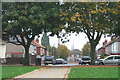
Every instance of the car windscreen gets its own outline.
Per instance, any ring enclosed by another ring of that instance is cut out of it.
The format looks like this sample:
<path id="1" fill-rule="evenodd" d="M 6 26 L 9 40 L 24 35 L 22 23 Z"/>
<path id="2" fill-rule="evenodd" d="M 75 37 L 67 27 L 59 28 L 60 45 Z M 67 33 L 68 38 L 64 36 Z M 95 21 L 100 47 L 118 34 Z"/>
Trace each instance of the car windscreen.
<path id="1" fill-rule="evenodd" d="M 82 60 L 90 60 L 90 58 L 82 58 Z"/>
<path id="2" fill-rule="evenodd" d="M 53 57 L 49 57 L 51 56 L 47 57 L 45 58 L 47 59 L 53 59 Z"/>

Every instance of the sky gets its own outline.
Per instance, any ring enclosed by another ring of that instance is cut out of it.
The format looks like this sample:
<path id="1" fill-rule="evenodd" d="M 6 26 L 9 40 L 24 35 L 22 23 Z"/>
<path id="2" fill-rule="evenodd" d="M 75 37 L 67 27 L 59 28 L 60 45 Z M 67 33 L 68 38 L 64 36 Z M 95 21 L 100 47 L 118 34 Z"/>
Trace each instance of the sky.
<path id="1" fill-rule="evenodd" d="M 77 49 L 82 50 L 83 46 L 89 41 L 86 35 L 87 34 L 81 33 L 77 34 L 77 37 L 74 32 L 73 34 L 72 32 L 71 36 L 67 37 L 69 40 L 70 41 L 63 44 L 60 40 L 60 44 L 65 45 L 66 45 L 69 50 Z M 49 41 L 51 46 L 59 47 L 58 46 L 58 39 L 56 35 L 52 37 L 49 37 L 49 40 L 51 41 Z M 109 42 L 111 39 L 111 37 L 107 37 L 105 38 L 103 34 L 99 42 L 99 43 L 96 48 L 96 50 L 100 48 L 101 46 L 102 48 L 103 43 L 105 40 L 105 39 Z M 42 36 L 38 39 L 41 40 Z M 41 41 L 40 42 L 41 44 Z"/>

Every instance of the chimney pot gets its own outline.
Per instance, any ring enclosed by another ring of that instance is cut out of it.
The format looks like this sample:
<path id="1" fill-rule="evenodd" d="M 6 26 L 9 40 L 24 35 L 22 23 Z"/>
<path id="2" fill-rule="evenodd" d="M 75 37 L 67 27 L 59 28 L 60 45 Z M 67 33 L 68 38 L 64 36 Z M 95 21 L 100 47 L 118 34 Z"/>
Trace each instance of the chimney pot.
<path id="1" fill-rule="evenodd" d="M 37 37 L 36 42 L 39 43 L 39 39 Z"/>

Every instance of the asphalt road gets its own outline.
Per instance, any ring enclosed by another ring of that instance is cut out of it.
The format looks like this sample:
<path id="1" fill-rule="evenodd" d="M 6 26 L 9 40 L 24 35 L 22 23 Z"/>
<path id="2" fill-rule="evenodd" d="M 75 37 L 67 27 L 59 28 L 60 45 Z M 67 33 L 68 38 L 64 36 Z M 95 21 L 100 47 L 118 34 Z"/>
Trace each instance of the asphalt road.
<path id="1" fill-rule="evenodd" d="M 54 67 L 61 66 L 76 66 L 80 64 L 58 64 L 54 65 L 50 64 L 45 66 L 56 66 Z"/>

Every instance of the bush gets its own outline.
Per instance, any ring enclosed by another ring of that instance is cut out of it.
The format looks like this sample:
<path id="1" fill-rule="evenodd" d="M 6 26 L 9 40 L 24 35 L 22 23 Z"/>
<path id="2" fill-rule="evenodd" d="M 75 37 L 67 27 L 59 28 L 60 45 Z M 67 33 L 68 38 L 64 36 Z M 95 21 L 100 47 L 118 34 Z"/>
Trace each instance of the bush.
<path id="1" fill-rule="evenodd" d="M 100 58 L 102 58 L 102 59 L 110 55 L 106 54 L 103 54 L 103 56 L 102 54 Z"/>

